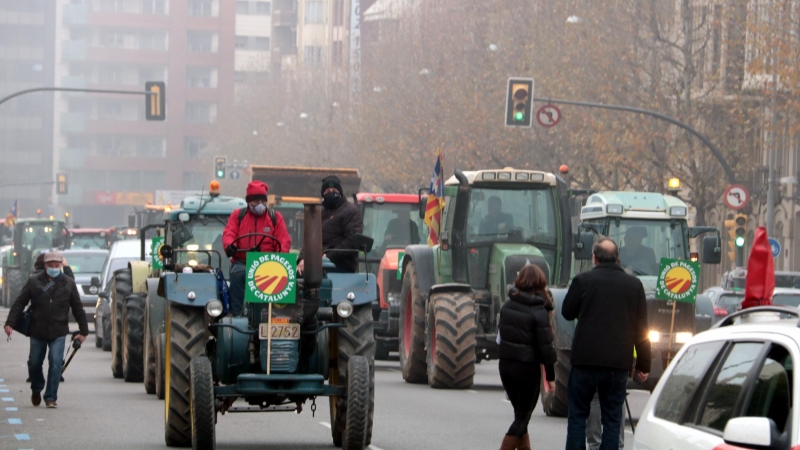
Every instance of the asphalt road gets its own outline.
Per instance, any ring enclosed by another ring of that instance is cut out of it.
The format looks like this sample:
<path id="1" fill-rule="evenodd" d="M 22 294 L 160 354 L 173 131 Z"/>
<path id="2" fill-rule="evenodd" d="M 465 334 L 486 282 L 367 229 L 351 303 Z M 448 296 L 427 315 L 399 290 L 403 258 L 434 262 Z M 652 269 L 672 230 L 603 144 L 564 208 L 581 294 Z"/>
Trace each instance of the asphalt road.
<path id="1" fill-rule="evenodd" d="M 31 406 L 27 374 L 28 339 L 15 333 L 10 342 L 0 342 L 0 449 L 37 449 L 82 450 L 115 448 L 134 449 L 165 449 L 163 434 L 164 403 L 147 394 L 141 383 L 127 383 L 111 377 L 110 354 L 94 347 L 94 335 L 90 336 L 76 355 L 65 374 L 66 382 L 60 385 L 57 410 Z M 376 361 L 376 381 L 373 450 L 428 449 L 497 449 L 513 417 L 512 407 L 505 398 L 495 361 L 478 364 L 474 387 L 466 391 L 433 390 L 426 385 L 410 385 L 403 382 L 395 355 L 392 361 Z M 218 449 L 332 449 L 327 400 L 318 398 L 316 416 L 312 417 L 310 404 L 306 404 L 303 413 L 243 413 L 218 416 L 217 445 Z M 529 427 L 534 450 L 563 448 L 566 434 L 566 419 L 546 417 L 538 404 Z M 630 395 L 634 419 L 643 408 L 648 394 L 635 392 Z M 626 434 L 626 445 L 632 449 L 632 436 L 629 429 Z M 8 310 L 0 308 L 0 322 L 4 322 Z"/>

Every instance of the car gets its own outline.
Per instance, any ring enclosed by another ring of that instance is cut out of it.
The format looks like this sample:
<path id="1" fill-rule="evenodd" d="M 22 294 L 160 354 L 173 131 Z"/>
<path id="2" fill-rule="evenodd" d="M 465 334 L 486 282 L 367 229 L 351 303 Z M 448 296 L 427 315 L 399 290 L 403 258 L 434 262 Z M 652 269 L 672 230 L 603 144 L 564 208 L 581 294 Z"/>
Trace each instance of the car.
<path id="1" fill-rule="evenodd" d="M 714 307 L 714 321 L 715 323 L 723 317 L 736 311 L 737 308 L 741 303 L 744 297 L 744 290 L 732 290 L 719 287 L 712 287 L 703 292 L 703 294 L 708 295 L 711 300 Z"/>
<path id="2" fill-rule="evenodd" d="M 788 306 L 793 307 L 800 307 L 800 289 L 788 288 L 780 287 L 776 287 L 773 293 L 772 303 L 776 305 Z"/>
<path id="3" fill-rule="evenodd" d="M 93 319 L 95 312 L 97 295 L 99 291 L 99 286 L 92 284 L 92 278 L 98 278 L 109 252 L 108 250 L 93 250 L 76 249 L 62 251 L 62 255 L 73 272 L 84 309 L 89 320 Z M 72 322 L 74 318 L 70 314 Z"/>
<path id="4" fill-rule="evenodd" d="M 788 449 L 800 446 L 800 409 L 792 406 L 800 404 L 800 392 L 795 385 L 800 379 L 793 369 L 796 361 L 800 361 L 800 309 L 783 306 L 767 306 L 746 309 L 726 316 L 711 329 L 695 336 L 679 351 L 656 386 L 641 415 L 634 437 L 634 449 L 647 450 L 673 449 L 694 450 L 707 450 L 727 448 L 746 449 Z"/>
<path id="5" fill-rule="evenodd" d="M 800 282 L 800 272 L 776 271 L 775 274 L 776 287 L 787 288 L 791 288 L 795 287 L 795 283 Z"/>
<path id="6" fill-rule="evenodd" d="M 103 342 L 107 331 L 111 330 L 111 308 L 110 304 L 113 275 L 115 271 L 126 268 L 130 261 L 141 260 L 141 240 L 121 240 L 113 243 L 102 269 L 99 281 L 99 290 L 96 301 L 95 314 L 96 338 L 100 340 L 104 351 L 111 351 L 110 342 Z M 150 258 L 152 239 L 145 239 L 145 259 Z"/>

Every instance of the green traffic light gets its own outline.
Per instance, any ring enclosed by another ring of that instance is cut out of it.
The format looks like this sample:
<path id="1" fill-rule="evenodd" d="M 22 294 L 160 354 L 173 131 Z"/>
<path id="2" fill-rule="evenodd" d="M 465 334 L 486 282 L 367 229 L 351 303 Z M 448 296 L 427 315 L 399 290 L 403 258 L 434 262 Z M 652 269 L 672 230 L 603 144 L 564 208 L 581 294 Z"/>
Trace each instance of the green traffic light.
<path id="1" fill-rule="evenodd" d="M 516 121 L 523 121 L 524 119 L 524 113 L 522 112 L 516 112 L 514 117 Z"/>
<path id="2" fill-rule="evenodd" d="M 745 241 L 744 237 L 740 236 L 737 236 L 735 240 L 735 245 L 738 247 L 743 247 L 745 242 Z"/>
<path id="3" fill-rule="evenodd" d="M 220 170 L 218 170 L 217 173 L 217 178 L 223 178 L 224 176 L 224 171 Z"/>

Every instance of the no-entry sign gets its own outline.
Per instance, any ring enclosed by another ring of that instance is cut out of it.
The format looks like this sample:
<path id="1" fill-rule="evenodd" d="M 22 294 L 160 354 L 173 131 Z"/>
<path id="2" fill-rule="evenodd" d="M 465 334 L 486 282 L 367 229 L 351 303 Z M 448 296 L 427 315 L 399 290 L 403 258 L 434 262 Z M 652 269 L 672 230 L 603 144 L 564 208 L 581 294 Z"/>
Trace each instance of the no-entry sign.
<path id="1" fill-rule="evenodd" d="M 735 184 L 729 186 L 725 191 L 723 195 L 723 201 L 726 206 L 734 210 L 741 210 L 748 204 L 750 195 L 747 189 L 741 185 Z"/>

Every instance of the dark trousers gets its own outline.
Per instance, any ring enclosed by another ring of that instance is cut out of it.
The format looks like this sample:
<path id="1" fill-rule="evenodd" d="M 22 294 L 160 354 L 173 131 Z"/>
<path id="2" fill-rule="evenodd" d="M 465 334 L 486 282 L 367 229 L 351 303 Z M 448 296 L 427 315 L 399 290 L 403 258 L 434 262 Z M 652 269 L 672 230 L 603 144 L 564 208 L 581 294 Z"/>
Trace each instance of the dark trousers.
<path id="1" fill-rule="evenodd" d="M 541 380 L 541 369 L 539 364 L 525 363 L 507 359 L 500 359 L 499 364 L 500 375 L 503 386 L 514 409 L 514 421 L 506 434 L 517 437 L 521 437 L 528 433 L 527 427 L 538 400 Z"/>
<path id="2" fill-rule="evenodd" d="M 245 289 L 245 280 L 246 276 L 245 271 L 245 265 L 242 261 L 237 261 L 231 266 L 230 273 L 230 283 L 229 292 L 230 312 L 232 316 L 241 316 L 243 312 Z"/>
<path id="3" fill-rule="evenodd" d="M 51 340 L 47 340 L 30 337 L 30 349 L 29 354 L 28 367 L 32 393 L 36 394 L 40 393 L 45 387 L 45 378 L 43 372 L 43 363 L 46 355 L 48 358 L 48 371 L 46 383 L 46 389 L 43 397 L 45 401 L 56 401 L 63 363 L 64 350 L 66 337 L 64 336 Z"/>
<path id="4" fill-rule="evenodd" d="M 612 369 L 595 367 L 579 367 L 573 366 L 570 373 L 568 385 L 568 424 L 566 450 L 586 450 L 586 426 L 590 411 L 590 406 L 595 393 L 599 395 L 601 414 L 601 421 L 603 430 L 600 450 L 617 450 L 619 445 L 620 431 L 622 424 L 622 410 L 625 399 L 628 374 L 627 370 Z"/>

